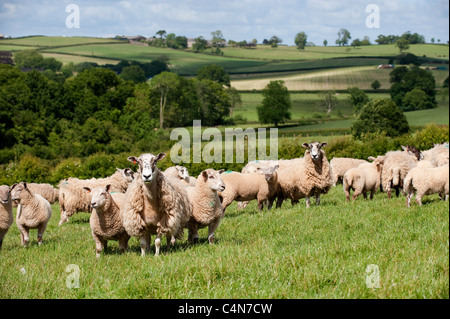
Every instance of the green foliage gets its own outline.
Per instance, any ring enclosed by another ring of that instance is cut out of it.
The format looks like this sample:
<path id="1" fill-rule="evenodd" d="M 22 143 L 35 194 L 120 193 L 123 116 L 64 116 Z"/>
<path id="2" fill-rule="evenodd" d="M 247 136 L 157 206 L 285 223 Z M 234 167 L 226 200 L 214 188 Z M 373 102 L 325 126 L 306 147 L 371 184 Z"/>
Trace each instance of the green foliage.
<path id="1" fill-rule="evenodd" d="M 446 76 L 448 77 L 444 80 L 443 84 L 443 88 L 448 88 L 449 86 L 449 76 Z"/>
<path id="2" fill-rule="evenodd" d="M 395 42 L 396 45 L 399 49 L 401 53 L 404 51 L 409 49 L 409 41 L 407 39 L 401 38 Z"/>
<path id="3" fill-rule="evenodd" d="M 305 32 L 301 32 L 297 34 L 295 38 L 295 44 L 297 45 L 297 49 L 302 50 L 304 50 L 305 47 L 307 42 L 307 36 Z"/>
<path id="4" fill-rule="evenodd" d="M 49 176 L 50 166 L 43 160 L 39 158 L 33 156 L 29 154 L 25 154 L 17 164 L 13 166 L 12 178 L 9 184 L 16 183 L 23 181 L 32 181 L 37 183 L 41 183 L 45 182 L 49 180 Z"/>
<path id="5" fill-rule="evenodd" d="M 197 72 L 197 78 L 200 80 L 204 80 L 204 79 L 213 81 L 227 86 L 230 87 L 230 76 L 225 70 L 222 66 L 213 64 L 209 65 L 206 65 L 200 68 Z"/>
<path id="6" fill-rule="evenodd" d="M 58 71 L 62 68 L 62 63 L 58 61 L 54 58 L 44 58 L 40 53 L 35 50 L 26 50 L 22 51 L 14 53 L 14 60 L 17 67 L 22 68 L 27 68 L 38 69 L 40 68 L 45 69 L 49 69 L 53 71 Z"/>
<path id="7" fill-rule="evenodd" d="M 273 124 L 277 127 L 279 123 L 283 123 L 291 117 L 289 110 L 291 107 L 290 93 L 284 84 L 284 81 L 278 80 L 276 81 L 272 81 L 267 85 L 263 91 L 263 98 L 262 105 L 258 106 L 257 110 L 260 123 L 265 124 Z"/>
<path id="8" fill-rule="evenodd" d="M 133 81 L 134 83 L 138 83 L 143 82 L 146 80 L 145 73 L 138 65 L 134 65 L 127 67 L 123 68 L 122 73 L 118 76 L 122 79 L 126 81 Z"/>
<path id="9" fill-rule="evenodd" d="M 195 52 L 202 52 L 206 50 L 207 46 L 207 40 L 201 36 L 196 38 L 194 43 L 193 44 L 192 48 L 194 51 Z"/>
<path id="10" fill-rule="evenodd" d="M 380 88 L 381 86 L 380 82 L 378 80 L 374 80 L 371 84 L 372 89 L 376 90 Z"/>
<path id="11" fill-rule="evenodd" d="M 411 53 L 409 53 L 405 54 L 403 53 L 395 57 L 395 63 L 401 65 L 408 65 L 410 64 L 415 65 L 417 66 L 421 64 L 418 57 L 415 55 Z"/>
<path id="12" fill-rule="evenodd" d="M 406 93 L 403 99 L 403 107 L 404 111 L 408 111 L 428 109 L 435 107 L 435 106 L 427 95 L 424 91 L 418 88 L 414 88 L 414 89 Z"/>
<path id="13" fill-rule="evenodd" d="M 367 104 L 369 102 L 369 98 L 367 94 L 362 90 L 356 87 L 351 87 L 353 88 L 348 88 L 348 92 L 350 95 L 349 99 L 353 107 L 354 113 L 354 114 L 358 115 L 363 106 Z"/>
<path id="14" fill-rule="evenodd" d="M 377 99 L 368 103 L 363 107 L 356 120 L 352 125 L 351 130 L 354 137 L 360 139 L 367 133 L 385 133 L 387 136 L 392 137 L 398 136 L 409 132 L 409 125 L 403 113 L 394 102 L 388 99 Z"/>

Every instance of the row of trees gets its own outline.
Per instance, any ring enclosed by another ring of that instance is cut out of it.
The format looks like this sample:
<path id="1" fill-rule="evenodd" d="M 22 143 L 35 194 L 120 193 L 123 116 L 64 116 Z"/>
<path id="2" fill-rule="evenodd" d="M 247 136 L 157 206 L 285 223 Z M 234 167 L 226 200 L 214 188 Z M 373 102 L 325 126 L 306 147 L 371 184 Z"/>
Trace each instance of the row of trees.
<path id="1" fill-rule="evenodd" d="M 158 128 L 185 126 L 192 125 L 193 119 L 199 119 L 207 126 L 223 125 L 229 121 L 232 108 L 239 103 L 240 98 L 235 89 L 224 86 L 229 84 L 229 78 L 222 68 L 215 66 L 207 66 L 198 71 L 200 76 L 188 79 L 166 71 L 156 75 L 149 81 L 138 82 L 127 80 L 124 75 L 129 68 L 135 68 L 139 65 L 124 66 L 120 75 L 108 68 L 92 67 L 83 69 L 75 76 L 70 76 L 61 81 L 55 81 L 38 71 L 23 72 L 17 67 L 0 64 L 0 71 L 0 155 L 0 163 L 6 163 L 26 152 L 42 158 L 49 159 L 73 157 L 84 157 L 97 152 L 117 153 L 135 150 L 153 149 L 167 140 L 158 138 L 164 133 Z"/>

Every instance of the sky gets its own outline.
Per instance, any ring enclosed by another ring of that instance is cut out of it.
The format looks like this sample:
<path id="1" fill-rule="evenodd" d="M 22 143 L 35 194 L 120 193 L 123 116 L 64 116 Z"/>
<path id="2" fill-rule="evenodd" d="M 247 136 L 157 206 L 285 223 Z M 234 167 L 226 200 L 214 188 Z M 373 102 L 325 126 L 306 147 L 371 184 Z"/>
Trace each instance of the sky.
<path id="1" fill-rule="evenodd" d="M 154 36 L 158 29 L 192 38 L 202 36 L 207 39 L 211 39 L 211 32 L 221 30 L 225 39 L 239 41 L 257 39 L 259 43 L 275 35 L 281 38 L 284 44 L 293 45 L 296 33 L 304 31 L 307 35 L 309 41 L 321 46 L 326 38 L 329 45 L 334 45 L 339 29 L 344 28 L 350 31 L 352 39 L 368 36 L 373 43 L 379 34 L 388 35 L 400 35 L 407 31 L 424 35 L 426 41 L 430 42 L 431 38 L 440 39 L 443 44 L 449 40 L 449 0 L 275 0 L 228 0 L 224 1 L 202 0 L 138 0 L 134 1 L 94 0 L 0 0 L 0 33 L 6 36 L 17 37 L 32 35 L 113 37 L 117 35 L 141 35 L 147 37 Z M 65 10 L 69 4 L 76 4 L 79 9 L 79 28 L 72 28 L 65 21 L 74 12 Z M 376 5 L 379 10 L 379 27 L 368 25 L 365 20 L 375 11 L 366 11 L 367 5 Z"/>

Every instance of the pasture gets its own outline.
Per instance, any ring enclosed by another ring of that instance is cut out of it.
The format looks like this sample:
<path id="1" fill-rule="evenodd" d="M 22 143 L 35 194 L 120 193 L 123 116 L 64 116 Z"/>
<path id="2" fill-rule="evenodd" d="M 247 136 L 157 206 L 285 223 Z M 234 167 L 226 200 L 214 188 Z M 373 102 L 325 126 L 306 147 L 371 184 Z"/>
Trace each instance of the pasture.
<path id="1" fill-rule="evenodd" d="M 61 227 L 57 226 L 59 219 L 59 205 L 52 205 L 53 214 L 45 234 L 43 245 L 38 248 L 35 231 L 31 231 L 31 243 L 29 248 L 21 247 L 18 229 L 15 222 L 5 238 L 0 255 L 0 298 L 245 298 L 449 298 L 449 246 L 448 242 L 449 224 L 449 203 L 440 201 L 437 195 L 426 197 L 423 207 L 406 208 L 404 197 L 388 199 L 385 193 L 377 194 L 372 202 L 359 198 L 353 203 L 346 203 L 341 184 L 322 197 L 320 206 L 313 205 L 307 210 L 303 199 L 296 207 L 285 201 L 281 209 L 259 212 L 254 201 L 243 211 L 237 210 L 236 202 L 230 206 L 216 233 L 215 245 L 208 245 L 206 229 L 200 230 L 200 244 L 190 245 L 183 241 L 178 242 L 174 248 L 168 250 L 163 239 L 162 255 L 154 257 L 154 243 L 150 254 L 141 258 L 138 239 L 132 238 L 129 243 L 130 250 L 120 255 L 117 242 L 109 242 L 109 251 L 96 260 L 94 243 L 90 231 L 88 213 L 79 213 Z M 380 288 L 368 288 L 365 280 L 374 274 L 365 272 L 369 264 L 379 268 Z M 79 268 L 79 288 L 74 287 L 73 271 L 65 268 L 76 264 Z"/>

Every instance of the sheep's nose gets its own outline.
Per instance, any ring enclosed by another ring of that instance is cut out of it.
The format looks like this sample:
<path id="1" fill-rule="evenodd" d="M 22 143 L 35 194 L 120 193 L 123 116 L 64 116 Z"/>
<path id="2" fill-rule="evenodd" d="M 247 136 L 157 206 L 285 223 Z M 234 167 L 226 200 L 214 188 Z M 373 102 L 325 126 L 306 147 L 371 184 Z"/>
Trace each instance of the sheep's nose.
<path id="1" fill-rule="evenodd" d="M 219 192 L 220 190 L 221 192 L 225 190 L 225 185 L 221 185 L 219 188 Z"/>
<path id="2" fill-rule="evenodd" d="M 95 207 L 96 206 L 96 202 L 94 202 L 90 204 L 92 205 L 90 206 Z"/>
<path id="3" fill-rule="evenodd" d="M 146 180 L 150 179 L 151 175 L 143 175 L 143 178 Z"/>

